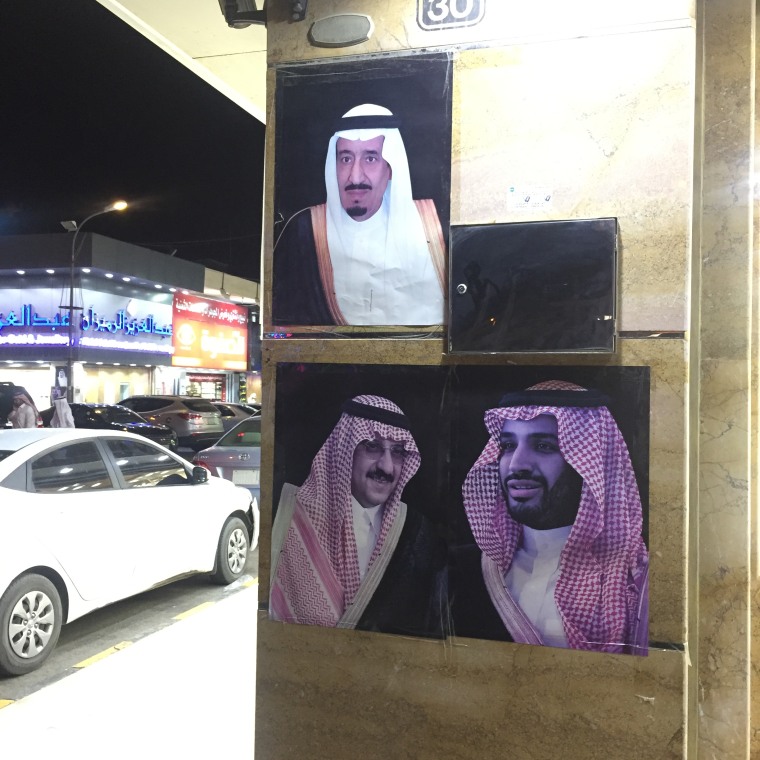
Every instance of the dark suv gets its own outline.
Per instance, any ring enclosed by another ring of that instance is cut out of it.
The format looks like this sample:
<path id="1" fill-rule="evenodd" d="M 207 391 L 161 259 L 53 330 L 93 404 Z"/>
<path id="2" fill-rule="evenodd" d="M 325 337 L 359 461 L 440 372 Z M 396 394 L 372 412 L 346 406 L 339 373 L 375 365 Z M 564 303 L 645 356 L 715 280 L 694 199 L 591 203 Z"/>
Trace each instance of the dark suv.
<path id="1" fill-rule="evenodd" d="M 176 432 L 179 446 L 197 451 L 212 445 L 224 432 L 220 412 L 208 401 L 199 397 L 168 395 L 143 395 L 124 398 L 119 403 L 134 411 L 151 423 L 169 426 Z"/>
<path id="2" fill-rule="evenodd" d="M 90 429 L 108 429 L 134 433 L 148 438 L 172 450 L 176 450 L 178 442 L 176 433 L 168 427 L 150 422 L 135 412 L 121 405 L 97 403 L 86 403 L 72 402 L 70 405 L 75 427 Z M 49 427 L 55 410 L 53 407 L 40 412 L 44 427 Z"/>

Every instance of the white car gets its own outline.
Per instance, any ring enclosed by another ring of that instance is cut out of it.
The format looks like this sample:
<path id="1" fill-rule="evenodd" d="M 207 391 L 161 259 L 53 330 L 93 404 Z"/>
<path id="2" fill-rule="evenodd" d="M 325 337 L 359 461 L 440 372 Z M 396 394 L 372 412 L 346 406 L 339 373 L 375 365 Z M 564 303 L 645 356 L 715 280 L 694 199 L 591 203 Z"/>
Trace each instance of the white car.
<path id="1" fill-rule="evenodd" d="M 48 658 L 57 641 L 62 625 L 96 609 L 186 575 L 208 572 L 214 582 L 228 585 L 243 574 L 253 530 L 250 491 L 193 466 L 165 448 L 134 434 L 69 428 L 47 429 L 0 430 L 0 673 L 13 676 L 33 671 Z"/>
<path id="2" fill-rule="evenodd" d="M 247 489 L 253 497 L 252 507 L 254 526 L 251 548 L 255 549 L 258 544 L 260 518 L 258 505 L 260 497 L 261 429 L 261 416 L 257 414 L 248 417 L 222 436 L 216 444 L 195 454 L 191 463 L 207 469 L 213 475 L 224 478 Z"/>

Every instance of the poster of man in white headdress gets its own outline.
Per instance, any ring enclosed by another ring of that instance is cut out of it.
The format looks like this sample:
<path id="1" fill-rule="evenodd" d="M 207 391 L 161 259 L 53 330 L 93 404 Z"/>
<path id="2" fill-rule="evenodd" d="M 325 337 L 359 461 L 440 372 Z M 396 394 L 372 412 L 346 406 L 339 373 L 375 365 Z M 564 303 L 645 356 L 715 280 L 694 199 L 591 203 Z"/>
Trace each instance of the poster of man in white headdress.
<path id="1" fill-rule="evenodd" d="M 423 55 L 383 61 L 382 67 L 372 67 L 371 61 L 294 66 L 277 71 L 275 162 L 275 212 L 272 260 L 272 324 L 282 326 L 440 327 L 444 321 L 445 265 L 449 207 L 451 135 L 451 62 L 447 56 Z"/>

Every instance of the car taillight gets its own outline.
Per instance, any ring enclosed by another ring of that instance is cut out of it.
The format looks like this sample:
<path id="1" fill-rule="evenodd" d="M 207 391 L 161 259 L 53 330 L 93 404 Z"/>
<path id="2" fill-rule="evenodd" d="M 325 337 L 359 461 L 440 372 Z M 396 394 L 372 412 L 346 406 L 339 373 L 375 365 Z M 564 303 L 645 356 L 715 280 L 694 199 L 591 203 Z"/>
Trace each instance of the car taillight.
<path id="1" fill-rule="evenodd" d="M 201 414 L 197 413 L 182 412 L 177 414 L 178 417 L 184 420 L 189 421 L 198 421 L 203 419 Z"/>

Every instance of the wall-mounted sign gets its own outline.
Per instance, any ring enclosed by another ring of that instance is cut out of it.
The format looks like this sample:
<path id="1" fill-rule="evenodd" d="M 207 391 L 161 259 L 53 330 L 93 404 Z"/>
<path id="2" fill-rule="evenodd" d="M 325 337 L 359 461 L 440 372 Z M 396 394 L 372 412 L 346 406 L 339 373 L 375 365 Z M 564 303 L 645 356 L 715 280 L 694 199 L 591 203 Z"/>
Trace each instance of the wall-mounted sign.
<path id="1" fill-rule="evenodd" d="M 173 316 L 174 352 L 172 359 L 173 366 L 245 371 L 248 366 L 247 308 L 226 302 L 216 301 L 196 296 L 175 296 Z"/>
<path id="2" fill-rule="evenodd" d="M 433 31 L 476 25 L 483 19 L 485 10 L 485 0 L 418 0 L 418 9 L 417 18 L 419 26 L 423 29 Z"/>
<path id="3" fill-rule="evenodd" d="M 84 348 L 98 348 L 168 354 L 172 353 L 171 338 L 172 334 L 171 305 L 167 302 L 168 296 L 160 296 L 158 301 L 123 296 L 81 289 L 81 302 L 85 306 L 76 308 L 74 343 Z M 0 289 L 0 349 L 21 346 L 67 346 L 69 342 L 69 314 L 67 305 L 61 305 L 61 291 L 57 288 Z"/>

